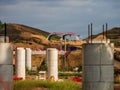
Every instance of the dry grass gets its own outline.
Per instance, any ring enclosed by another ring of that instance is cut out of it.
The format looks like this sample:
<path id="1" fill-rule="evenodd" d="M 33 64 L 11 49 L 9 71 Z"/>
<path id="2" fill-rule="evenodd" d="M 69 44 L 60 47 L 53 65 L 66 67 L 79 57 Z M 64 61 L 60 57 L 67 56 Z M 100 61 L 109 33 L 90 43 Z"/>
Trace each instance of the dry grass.
<path id="1" fill-rule="evenodd" d="M 78 83 L 71 81 L 56 82 L 45 81 L 37 80 L 26 80 L 22 81 L 15 81 L 14 84 L 14 89 L 12 90 L 81 90 L 81 85 Z"/>
<path id="2" fill-rule="evenodd" d="M 60 42 L 59 38 L 56 40 L 48 41 L 46 38 L 46 37 L 48 34 L 47 32 L 33 28 L 23 25 L 17 24 L 7 24 L 8 33 L 7 31 L 7 33 L 10 38 L 11 43 L 12 42 L 14 49 L 17 47 L 32 48 L 30 49 L 36 50 L 40 49 L 45 50 L 47 48 L 51 47 L 55 48 L 57 48 L 55 47 L 60 48 Z M 86 42 L 82 41 L 76 41 L 72 40 L 71 42 L 70 40 L 68 41 L 67 39 L 66 44 L 68 49 L 68 51 L 70 46 L 76 46 L 79 50 L 70 52 L 66 61 L 66 67 L 68 63 L 69 65 L 67 66 L 74 67 L 75 67 L 79 65 L 80 63 L 81 65 L 81 50 L 80 50 L 82 47 L 81 45 Z M 45 55 L 33 55 L 32 58 L 32 62 L 33 66 L 39 66 L 44 59 L 45 61 Z M 60 54 L 59 56 L 59 67 L 63 66 L 62 65 L 61 60 L 62 62 L 63 58 Z M 62 44 L 64 48 L 64 39 L 62 43 Z"/>

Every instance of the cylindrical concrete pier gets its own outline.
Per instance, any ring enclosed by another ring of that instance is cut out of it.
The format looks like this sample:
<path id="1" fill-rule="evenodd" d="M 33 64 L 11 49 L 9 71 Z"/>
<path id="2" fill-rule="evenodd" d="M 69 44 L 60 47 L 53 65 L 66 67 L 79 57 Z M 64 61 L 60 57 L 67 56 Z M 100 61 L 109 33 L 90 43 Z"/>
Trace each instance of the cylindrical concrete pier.
<path id="1" fill-rule="evenodd" d="M 13 60 L 13 56 L 12 58 L 13 54 L 12 47 L 10 43 L 0 43 L 0 90 L 13 90 L 13 61 L 12 63 Z"/>
<path id="2" fill-rule="evenodd" d="M 84 44 L 83 47 L 83 90 L 112 90 L 114 89 L 113 85 L 114 77 L 113 60 L 113 45 L 109 44 L 101 43 L 96 43 L 92 44 Z"/>
<path id="3" fill-rule="evenodd" d="M 48 78 L 51 79 L 49 78 L 54 77 L 55 81 L 59 80 L 58 79 L 58 50 L 54 48 L 49 48 L 47 49 L 47 53 L 46 57 L 47 55 L 48 68 Z"/>
<path id="4" fill-rule="evenodd" d="M 25 49 L 23 48 L 19 48 L 21 47 L 17 48 L 16 55 L 16 77 L 20 77 L 23 78 L 24 81 L 25 77 Z"/>
<path id="5" fill-rule="evenodd" d="M 4 37 L 6 36 L 0 36 L 0 43 L 5 43 L 6 40 L 6 43 L 9 43 L 9 37 L 8 36 Z"/>
<path id="6" fill-rule="evenodd" d="M 25 63 L 28 70 L 31 70 L 31 49 L 30 48 L 26 48 L 26 53 L 25 51 L 26 55 L 25 59 L 26 57 L 26 63 Z"/>

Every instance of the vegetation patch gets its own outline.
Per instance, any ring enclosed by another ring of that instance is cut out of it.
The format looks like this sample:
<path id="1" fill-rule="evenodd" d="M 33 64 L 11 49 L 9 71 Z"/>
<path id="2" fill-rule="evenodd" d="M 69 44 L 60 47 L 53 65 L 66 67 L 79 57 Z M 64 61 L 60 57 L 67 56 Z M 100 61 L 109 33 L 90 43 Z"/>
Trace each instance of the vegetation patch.
<path id="1" fill-rule="evenodd" d="M 14 81 L 14 89 L 12 90 L 33 90 L 35 88 L 45 88 L 49 90 L 82 90 L 80 84 L 72 81 L 66 81 L 68 80 L 61 82 L 63 81 L 59 82 L 54 82 L 39 80 L 26 80 L 22 81 Z"/>
<path id="2" fill-rule="evenodd" d="M 69 73 L 59 72 L 59 76 L 71 76 L 82 77 L 82 74 L 78 73 Z"/>

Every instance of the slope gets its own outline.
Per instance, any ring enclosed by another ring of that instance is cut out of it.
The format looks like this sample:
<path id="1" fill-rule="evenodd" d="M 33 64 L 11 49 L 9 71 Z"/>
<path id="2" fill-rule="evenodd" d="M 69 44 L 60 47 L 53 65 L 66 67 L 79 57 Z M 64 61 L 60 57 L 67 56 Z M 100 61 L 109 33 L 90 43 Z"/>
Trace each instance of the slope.
<path id="1" fill-rule="evenodd" d="M 38 49 L 47 50 L 45 49 L 49 47 L 60 48 L 61 43 L 59 39 L 58 41 L 58 37 L 57 40 L 53 40 L 49 41 L 45 38 L 47 37 L 49 33 L 45 31 L 38 29 L 30 27 L 25 25 L 17 24 L 13 24 L 9 23 L 8 25 L 7 23 L 7 36 L 9 36 L 10 40 L 10 41 L 13 45 L 14 50 L 17 47 L 24 47 L 31 48 L 33 50 L 40 50 Z M 82 58 L 80 57 L 82 56 L 81 53 L 81 47 L 82 49 L 81 45 L 85 42 L 81 41 L 74 41 L 70 40 L 72 41 L 67 40 L 66 43 L 66 47 L 68 48 L 66 48 L 69 53 L 67 53 L 68 55 L 65 62 L 67 63 L 65 65 L 67 69 L 69 67 L 71 70 L 74 67 L 81 65 Z M 45 55 L 40 55 L 36 54 L 38 55 L 32 55 L 32 66 L 37 66 L 38 68 L 41 64 L 43 60 L 44 61 L 46 59 Z M 59 70 L 62 66 L 63 55 L 59 55 Z M 78 49 L 75 51 L 69 51 L 69 50 L 71 46 L 76 46 Z M 4 35 L 4 31 L 2 31 L 1 30 L 0 35 Z M 65 46 L 64 45 L 64 39 L 62 43 L 63 48 L 63 50 Z"/>
<path id="2" fill-rule="evenodd" d="M 9 36 L 11 44 L 12 42 L 14 46 L 19 46 L 26 47 L 35 48 L 37 46 L 39 48 L 43 48 L 48 45 L 49 41 L 46 40 L 46 38 L 49 33 L 42 30 L 38 29 L 23 25 L 19 24 L 7 24 L 7 36 Z M 0 34 L 3 35 L 4 35 L 4 31 L 1 31 Z"/>

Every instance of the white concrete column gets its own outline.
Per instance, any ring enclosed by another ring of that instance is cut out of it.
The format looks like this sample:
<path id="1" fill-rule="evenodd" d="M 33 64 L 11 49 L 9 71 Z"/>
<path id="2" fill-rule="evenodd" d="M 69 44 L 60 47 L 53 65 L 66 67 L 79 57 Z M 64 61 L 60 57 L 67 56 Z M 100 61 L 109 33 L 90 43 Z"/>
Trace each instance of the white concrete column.
<path id="1" fill-rule="evenodd" d="M 5 36 L 0 36 L 0 43 L 5 43 Z M 9 43 L 9 38 L 10 37 L 6 36 L 6 42 Z"/>
<path id="2" fill-rule="evenodd" d="M 27 70 L 31 70 L 31 49 L 30 48 L 26 48 L 26 52 L 25 52 L 26 54 L 25 58 L 27 59 L 25 61 L 27 62 L 25 63 L 27 68 L 29 69 Z"/>
<path id="3" fill-rule="evenodd" d="M 21 47 L 19 47 L 18 49 L 17 47 L 16 56 L 16 77 L 22 77 L 24 81 L 25 77 L 25 49 Z"/>
<path id="4" fill-rule="evenodd" d="M 58 79 L 58 50 L 55 48 L 49 48 L 47 49 L 47 53 L 46 57 L 47 55 L 48 68 L 48 78 L 51 79 L 49 78 L 54 77 L 55 81 L 59 80 Z"/>
<path id="5" fill-rule="evenodd" d="M 13 90 L 13 54 L 12 47 L 10 43 L 0 43 L 0 90 Z"/>

